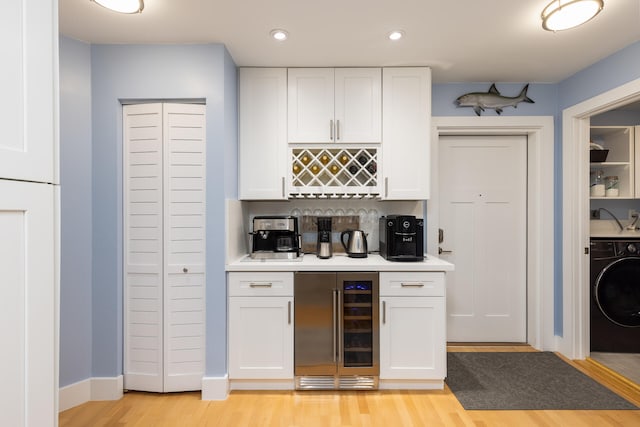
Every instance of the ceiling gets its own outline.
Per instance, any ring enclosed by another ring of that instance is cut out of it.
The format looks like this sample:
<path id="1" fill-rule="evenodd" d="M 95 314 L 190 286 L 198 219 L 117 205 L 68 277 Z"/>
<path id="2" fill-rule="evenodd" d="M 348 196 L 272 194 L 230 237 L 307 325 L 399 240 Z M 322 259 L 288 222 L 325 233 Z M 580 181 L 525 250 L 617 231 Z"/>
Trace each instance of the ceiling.
<path id="1" fill-rule="evenodd" d="M 432 66 L 434 83 L 463 82 L 523 82 L 556 83 L 640 39 L 640 0 L 606 0 L 603 11 L 591 21 L 578 28 L 555 33 L 542 30 L 540 13 L 550 0 L 320 0 L 146 0 L 142 14 L 126 15 L 109 11 L 88 0 L 59 0 L 59 30 L 65 36 L 96 44 L 178 44 L 223 43 L 238 66 Z M 288 30 L 289 40 L 277 43 L 268 36 L 274 27 Z M 402 29 L 406 36 L 393 43 L 385 36 L 393 29 Z"/>

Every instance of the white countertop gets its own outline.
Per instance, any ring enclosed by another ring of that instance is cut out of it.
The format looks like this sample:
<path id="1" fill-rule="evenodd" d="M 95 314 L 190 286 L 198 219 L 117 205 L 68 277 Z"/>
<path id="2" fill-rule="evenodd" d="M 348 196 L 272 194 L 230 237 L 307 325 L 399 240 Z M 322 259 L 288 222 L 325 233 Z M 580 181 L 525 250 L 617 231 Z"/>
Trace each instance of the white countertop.
<path id="1" fill-rule="evenodd" d="M 627 220 L 621 221 L 624 229 L 620 231 L 620 228 L 614 220 L 590 220 L 590 238 L 623 238 L 640 239 L 640 230 L 628 230 L 626 227 L 630 221 Z"/>
<path id="2" fill-rule="evenodd" d="M 328 259 L 321 259 L 312 254 L 305 254 L 302 259 L 294 260 L 255 260 L 246 255 L 226 265 L 226 271 L 454 271 L 453 264 L 430 255 L 425 255 L 425 260 L 416 262 L 398 262 L 388 261 L 377 254 L 370 254 L 365 258 L 351 258 L 343 254 L 336 254 Z"/>

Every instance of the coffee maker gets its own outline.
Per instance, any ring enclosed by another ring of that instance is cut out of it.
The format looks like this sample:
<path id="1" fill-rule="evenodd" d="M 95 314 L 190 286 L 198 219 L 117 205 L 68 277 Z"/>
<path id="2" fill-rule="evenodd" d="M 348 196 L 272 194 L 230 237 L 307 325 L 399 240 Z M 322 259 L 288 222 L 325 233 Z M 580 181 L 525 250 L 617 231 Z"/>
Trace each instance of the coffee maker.
<path id="1" fill-rule="evenodd" d="M 300 237 L 298 226 L 297 217 L 289 216 L 257 216 L 253 218 L 253 231 L 249 233 L 252 237 L 252 248 L 250 256 L 255 259 L 295 259 L 301 256 Z"/>
<path id="2" fill-rule="evenodd" d="M 317 247 L 316 254 L 318 258 L 325 259 L 331 258 L 333 250 L 332 249 L 332 217 L 317 217 L 317 227 L 318 231 L 317 240 Z"/>
<path id="3" fill-rule="evenodd" d="M 423 261 L 424 255 L 423 220 L 414 216 L 406 215 L 390 215 L 379 218 L 379 251 L 381 256 L 390 261 Z"/>

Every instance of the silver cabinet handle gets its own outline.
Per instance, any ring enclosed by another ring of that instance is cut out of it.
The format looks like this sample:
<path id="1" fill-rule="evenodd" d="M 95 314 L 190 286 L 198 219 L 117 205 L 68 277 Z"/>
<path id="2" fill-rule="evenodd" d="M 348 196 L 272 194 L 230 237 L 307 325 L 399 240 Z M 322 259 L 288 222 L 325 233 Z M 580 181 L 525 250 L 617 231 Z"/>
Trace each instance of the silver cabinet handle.
<path id="1" fill-rule="evenodd" d="M 332 320 L 333 354 L 333 358 L 334 364 L 337 360 L 337 344 L 336 346 L 337 338 L 337 333 L 336 329 L 337 327 L 336 323 L 337 315 L 337 290 L 333 289 L 332 304 L 333 313 Z"/>
<path id="2" fill-rule="evenodd" d="M 336 140 L 340 140 L 340 120 L 336 120 Z"/>
<path id="3" fill-rule="evenodd" d="M 269 282 L 261 282 L 263 283 L 257 282 L 253 282 L 248 285 L 252 288 L 268 288 L 272 287 L 273 284 Z"/>
<path id="4" fill-rule="evenodd" d="M 282 193 L 282 197 L 285 198 L 285 178 L 284 175 L 281 179 L 281 185 Z"/>
<path id="5" fill-rule="evenodd" d="M 292 302 L 290 301 L 288 301 L 288 324 L 291 324 L 292 322 Z"/>
<path id="6" fill-rule="evenodd" d="M 330 120 L 330 140 L 333 141 L 334 132 L 333 125 L 334 127 L 333 123 L 333 120 Z"/>
<path id="7" fill-rule="evenodd" d="M 384 188 L 385 198 L 388 197 L 388 177 L 385 177 L 384 183 L 385 189 Z"/>
<path id="8" fill-rule="evenodd" d="M 382 301 L 382 323 L 385 324 L 386 324 L 386 301 Z"/>
<path id="9" fill-rule="evenodd" d="M 454 251 L 448 250 L 443 250 L 440 246 L 438 249 L 438 254 L 450 254 Z"/>
<path id="10" fill-rule="evenodd" d="M 401 287 L 424 287 L 425 285 L 426 284 L 418 282 L 414 283 L 408 283 L 402 282 L 401 285 Z"/>
<path id="11" fill-rule="evenodd" d="M 188 268 L 184 267 L 182 271 L 184 272 L 182 273 L 188 273 Z"/>

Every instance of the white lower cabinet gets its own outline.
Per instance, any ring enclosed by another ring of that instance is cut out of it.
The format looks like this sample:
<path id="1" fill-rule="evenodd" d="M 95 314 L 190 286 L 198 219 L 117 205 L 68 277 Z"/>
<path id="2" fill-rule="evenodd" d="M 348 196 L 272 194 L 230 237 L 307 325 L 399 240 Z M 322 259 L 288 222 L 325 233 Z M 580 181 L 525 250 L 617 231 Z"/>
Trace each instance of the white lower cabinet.
<path id="1" fill-rule="evenodd" d="M 229 305 L 228 309 L 229 335 L 229 380 L 232 389 L 243 389 L 293 388 L 293 341 L 294 337 L 293 320 L 293 272 L 229 272 L 228 281 Z"/>
<path id="2" fill-rule="evenodd" d="M 380 272 L 380 388 L 442 388 L 446 372 L 445 295 L 444 272 Z"/>

